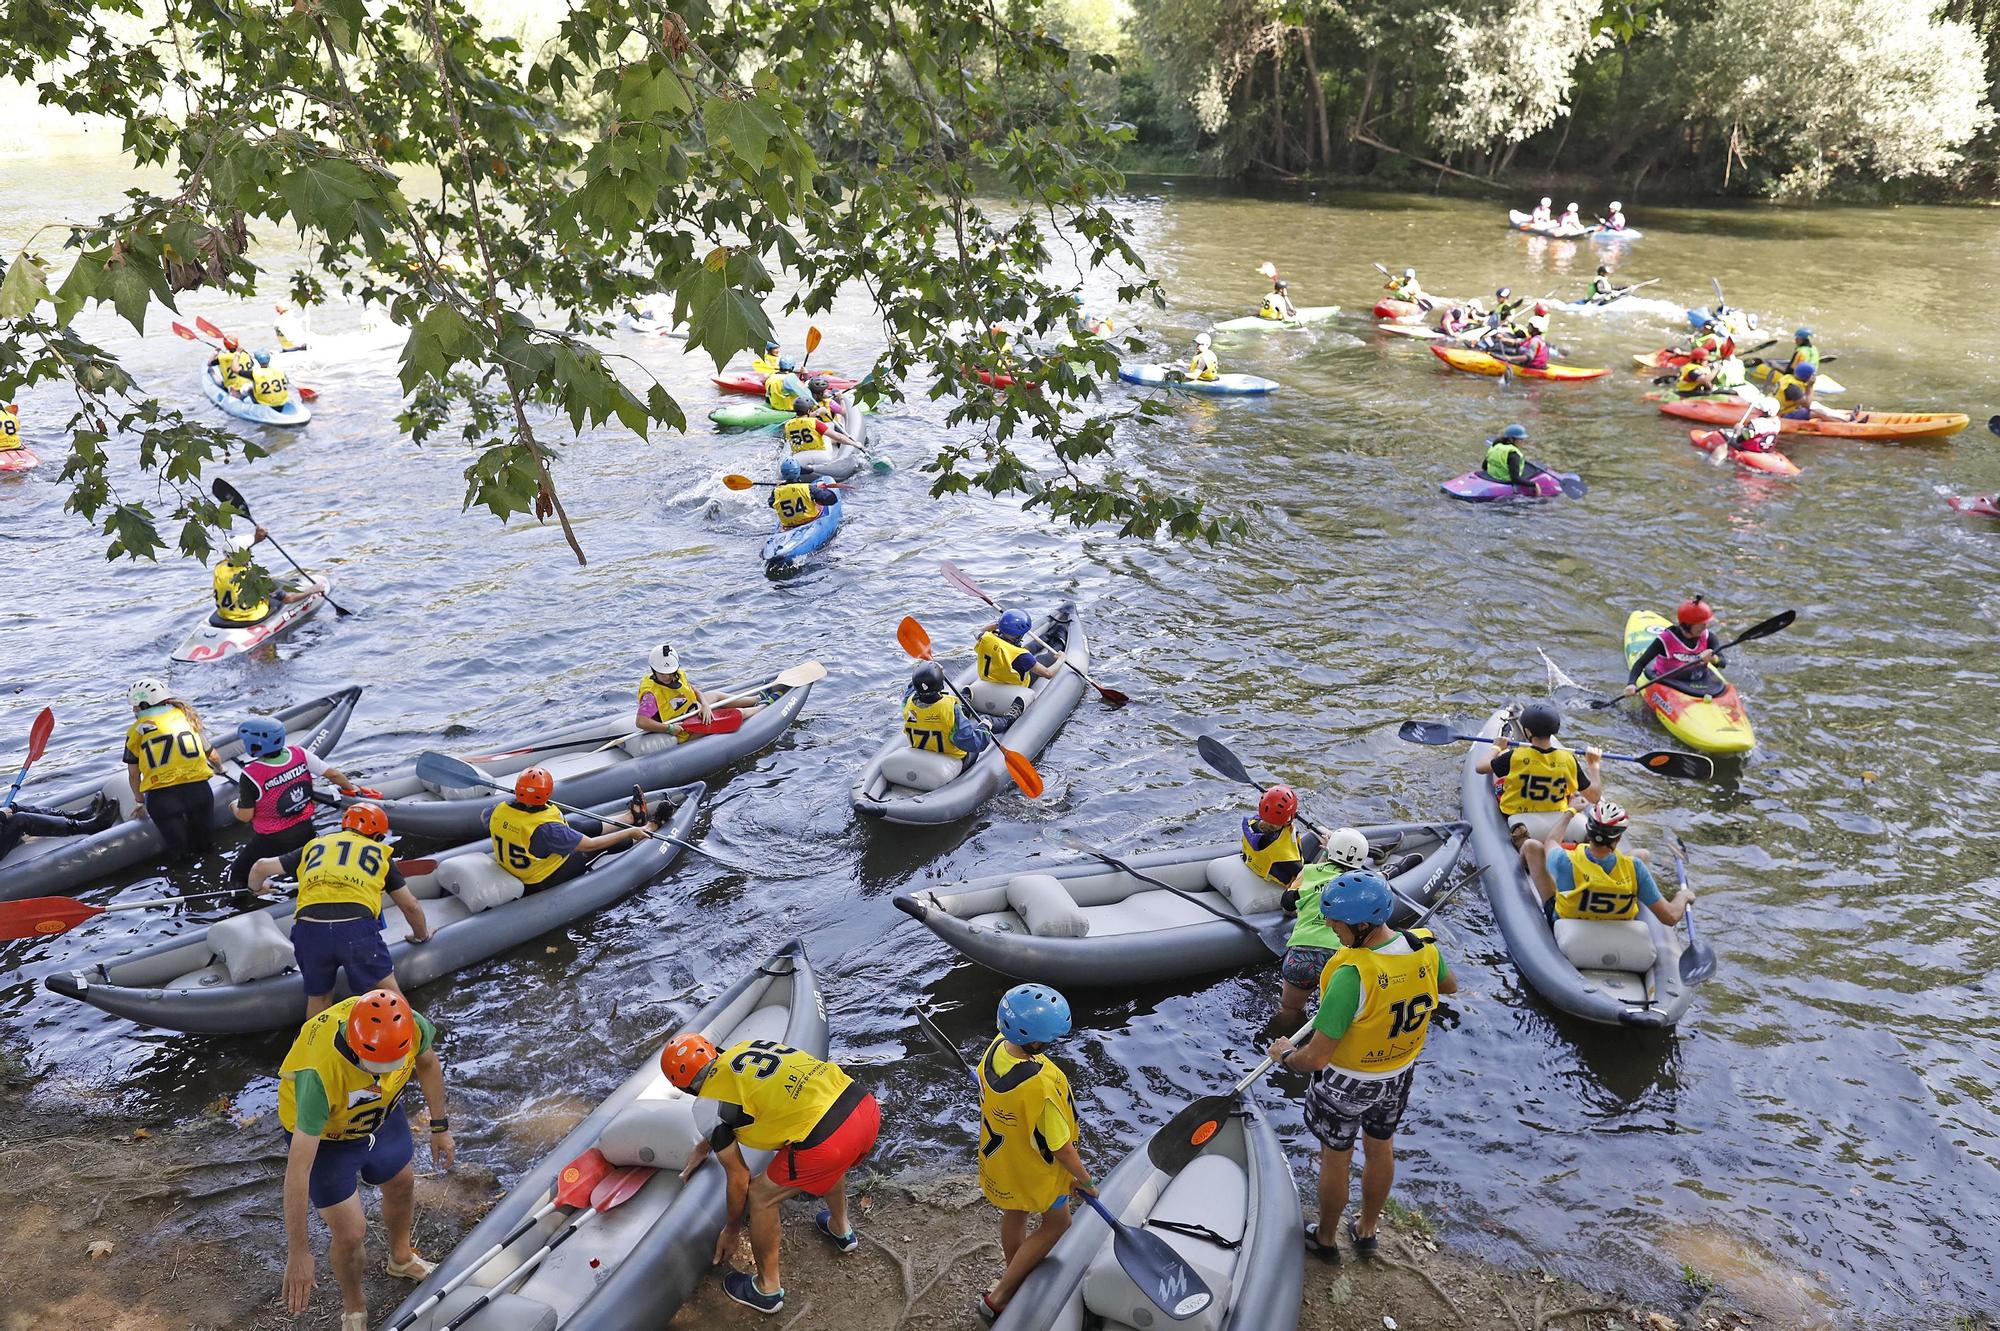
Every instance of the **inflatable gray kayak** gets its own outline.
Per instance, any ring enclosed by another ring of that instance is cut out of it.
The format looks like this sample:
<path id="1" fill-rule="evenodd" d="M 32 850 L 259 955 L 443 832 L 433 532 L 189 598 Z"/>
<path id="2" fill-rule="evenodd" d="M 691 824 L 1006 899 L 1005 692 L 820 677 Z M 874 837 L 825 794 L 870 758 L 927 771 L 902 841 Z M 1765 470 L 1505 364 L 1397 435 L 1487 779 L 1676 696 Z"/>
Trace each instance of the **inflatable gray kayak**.
<path id="1" fill-rule="evenodd" d="M 518 1283 L 508 1279 L 576 1213 L 559 1207 L 489 1261 L 480 1262 L 472 1278 L 410 1323 L 410 1331 L 437 1331 L 496 1286 L 506 1290 L 463 1324 L 466 1331 L 657 1331 L 667 1324 L 707 1271 L 725 1217 L 726 1189 L 723 1167 L 711 1158 L 684 1184 L 678 1176 L 688 1149 L 716 1123 L 715 1102 L 701 1102 L 671 1087 L 658 1067 L 659 1048 L 647 1048 L 637 1071 L 529 1172 L 402 1303 L 382 1326 L 393 1326 L 490 1251 L 554 1196 L 564 1166 L 595 1146 L 616 1166 L 641 1165 L 658 1169 L 635 1195 L 591 1224 L 587 1242 L 563 1245 Z M 829 1039 L 823 1000 L 802 943 L 792 941 L 676 1029 L 706 1035 L 720 1047 L 745 1039 L 771 1039 L 824 1058 Z M 753 1176 L 766 1168 L 771 1152 L 745 1151 Z"/>
<path id="2" fill-rule="evenodd" d="M 1562 942 L 1545 917 L 1540 896 L 1514 848 L 1490 776 L 1475 772 L 1474 765 L 1491 746 L 1472 745 L 1463 767 L 1463 814 L 1471 825 L 1471 845 L 1494 917 L 1514 963 L 1533 989 L 1556 1009 L 1604 1025 L 1671 1028 L 1691 1005 L 1694 990 L 1682 980 L 1678 966 L 1682 947 L 1678 936 L 1643 908 L 1637 921 L 1561 921 Z M 1503 708 L 1488 719 L 1480 735 L 1512 734 L 1513 708 Z"/>
<path id="3" fill-rule="evenodd" d="M 1005 975 L 1066 987 L 1120 987 L 1169 981 L 1272 962 L 1276 957 L 1258 937 L 1195 904 L 1091 859 L 1034 864 L 952 886 L 899 894 L 893 903 L 966 957 Z M 1257 930 L 1289 934 L 1277 886 L 1250 871 L 1240 855 L 1240 841 L 1117 856 L 1131 867 L 1197 896 L 1208 907 L 1244 921 Z M 1396 924 L 1407 925 L 1430 904 L 1467 844 L 1467 825 L 1410 823 L 1363 827 L 1377 863 L 1390 869 L 1397 898 Z M 1303 845 L 1309 857 L 1318 849 L 1309 833 Z"/>
<path id="4" fill-rule="evenodd" d="M 853 791 L 852 804 L 860 814 L 898 824 L 927 825 L 950 823 L 971 814 L 981 803 L 1012 782 L 997 746 L 991 744 L 961 769 L 959 760 L 911 748 L 901 729 L 899 706 L 895 733 L 863 770 Z M 1062 669 L 1052 679 L 1036 679 L 1030 689 L 1014 690 L 1026 704 L 1023 713 L 1000 733 L 1001 744 L 1033 760 L 1048 746 L 1083 696 L 1086 685 L 1076 670 Z M 1089 645 L 1079 612 L 1069 609 L 1065 657 L 1081 670 L 1089 671 Z M 978 705 L 983 694 L 975 695 L 976 667 L 954 680 L 956 687 Z M 1053 615 L 1037 622 L 1033 634 L 1048 640 L 1057 619 Z"/>
<path id="5" fill-rule="evenodd" d="M 554 800 L 580 807 L 626 796 L 634 785 L 653 790 L 699 780 L 771 746 L 796 721 L 812 686 L 785 690 L 733 732 L 668 743 L 666 737 L 636 733 L 630 707 L 613 716 L 550 731 L 498 740 L 473 755 L 456 754 L 511 793 L 515 777 L 529 766 L 544 766 L 555 778 Z M 401 835 L 447 840 L 483 836 L 491 808 L 503 796 L 485 787 L 432 788 L 414 774 L 415 755 L 409 764 L 370 784 L 379 790 L 393 830 Z M 724 691 L 728 696 L 755 691 L 758 681 Z"/>
<path id="6" fill-rule="evenodd" d="M 125 766 L 117 760 L 123 734 L 110 742 L 110 765 L 47 785 L 36 784 L 23 787 L 19 805 L 85 814 L 101 792 L 118 801 L 121 820 L 103 831 L 76 837 L 29 838 L 0 858 L 0 901 L 67 893 L 157 857 L 164 845 L 150 820 L 130 818 L 133 805 Z M 362 689 L 355 685 L 272 714 L 285 725 L 290 741 L 323 757 L 329 755 L 345 730 Z M 210 781 L 215 800 L 212 824 L 217 829 L 241 828 L 230 813 L 237 792 L 234 778 L 218 776 Z M 232 733 L 225 736 L 219 731 L 209 737 L 225 764 L 241 760 L 241 746 Z"/>
<path id="7" fill-rule="evenodd" d="M 43 979 L 48 990 L 141 1023 L 190 1033 L 231 1034 L 297 1028 L 305 1019 L 305 993 L 288 942 L 295 902 L 290 897 L 273 906 L 219 922 L 190 937 L 173 939 Z M 407 875 L 406 883 L 422 905 L 433 936 L 421 945 L 408 942 L 408 923 L 393 905 L 384 907 L 382 926 L 399 983 L 407 993 L 596 912 L 664 876 L 683 848 L 657 839 L 599 855 L 587 873 L 546 891 L 504 899 L 517 884 L 493 863 L 491 841 L 484 839 L 438 853 L 435 870 Z M 663 831 L 688 840 L 706 791 L 699 782 L 680 788 L 648 792 L 649 807 L 665 797 L 676 809 Z M 572 814 L 566 821 L 591 836 L 604 829 L 598 817 Z M 624 800 L 596 805 L 591 814 L 607 816 L 624 812 Z"/>
<path id="8" fill-rule="evenodd" d="M 1111 1231 L 1094 1211 L 1082 1211 L 1002 1312 L 994 1331 L 1076 1331 L 1081 1328 L 1213 1331 L 1292 1331 L 1298 1325 L 1303 1291 L 1303 1227 L 1294 1179 L 1277 1136 L 1256 1106 L 1247 1102 L 1243 1111 L 1228 1118 L 1194 1159 L 1172 1176 L 1154 1168 L 1143 1146 L 1122 1160 L 1102 1182 L 1101 1201 L 1125 1224 L 1144 1227 L 1175 1249 L 1209 1286 L 1215 1301 L 1188 1320 L 1174 1321 L 1155 1307 L 1115 1260 Z"/>

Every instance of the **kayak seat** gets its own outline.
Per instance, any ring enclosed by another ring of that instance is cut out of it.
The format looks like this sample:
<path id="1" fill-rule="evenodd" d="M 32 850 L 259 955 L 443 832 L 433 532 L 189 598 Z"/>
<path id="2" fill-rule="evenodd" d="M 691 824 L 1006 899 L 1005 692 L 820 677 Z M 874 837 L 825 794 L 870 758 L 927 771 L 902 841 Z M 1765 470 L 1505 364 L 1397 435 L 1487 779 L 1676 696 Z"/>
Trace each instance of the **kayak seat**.
<path id="1" fill-rule="evenodd" d="M 116 803 L 120 821 L 129 820 L 136 811 L 137 805 L 128 778 L 122 768 L 118 773 L 106 779 L 102 787 L 103 795 Z"/>
<path id="2" fill-rule="evenodd" d="M 1726 690 L 1726 684 L 1714 671 L 1705 668 L 1681 676 L 1659 686 L 1691 697 L 1710 698 L 1721 695 Z"/>
<path id="3" fill-rule="evenodd" d="M 933 791 L 941 788 L 960 775 L 964 767 L 964 760 L 925 750 L 906 748 L 896 752 L 882 762 L 880 770 L 883 777 L 894 785 L 921 792 Z"/>
<path id="4" fill-rule="evenodd" d="M 695 1119 L 696 1098 L 675 1089 L 663 1078 L 618 1113 L 604 1128 L 596 1144 L 607 1160 L 618 1166 L 640 1166 L 678 1170 L 685 1166 L 689 1153 L 706 1135 Z"/>
<path id="5" fill-rule="evenodd" d="M 454 896 L 438 895 L 428 899 L 420 898 L 427 927 L 434 936 L 451 925 L 469 918 L 475 913 Z M 380 930 L 386 946 L 408 941 L 411 928 L 401 911 L 386 905 L 380 921 Z"/>
<path id="6" fill-rule="evenodd" d="M 1253 871 L 1238 853 L 1211 860 L 1207 865 L 1206 876 L 1208 884 L 1224 895 L 1240 914 L 1245 916 L 1280 910 L 1282 889 Z"/>
<path id="7" fill-rule="evenodd" d="M 484 786 L 450 786 L 435 782 L 422 782 L 425 789 L 444 800 L 452 801 L 490 798 L 499 793 Z M 467 763 L 480 776 L 492 779 L 505 790 L 512 790 L 513 782 L 509 773 L 509 779 L 502 780 L 477 764 Z"/>
<path id="8" fill-rule="evenodd" d="M 1083 913 L 1088 924 L 1088 936 L 1128 935 L 1168 929 L 1217 923 L 1215 914 L 1180 897 L 1153 889 L 1143 887 L 1119 902 L 1084 906 Z M 1194 894 L 1216 910 L 1229 913 L 1230 903 L 1219 894 L 1195 888 Z"/>
<path id="9" fill-rule="evenodd" d="M 435 871 L 436 882 L 474 914 L 522 897 L 526 888 L 523 882 L 506 871 L 490 855 L 474 853 L 441 860 Z"/>
<path id="10" fill-rule="evenodd" d="M 1650 930 L 1642 919 L 1619 921 L 1595 921 L 1558 918 L 1554 925 L 1554 935 L 1559 948 L 1570 961 L 1580 969 L 1620 971 L 1643 974 L 1652 970 L 1657 960 L 1655 944 Z"/>
<path id="11" fill-rule="evenodd" d="M 278 975 L 292 968 L 295 963 L 293 947 L 285 931 L 268 910 L 257 910 L 216 922 L 207 929 L 207 940 L 230 984 L 241 984 Z"/>
<path id="12" fill-rule="evenodd" d="M 996 684 L 985 680 L 975 680 L 968 691 L 968 695 L 976 711 L 990 717 L 1008 716 L 1012 712 L 1017 701 L 1025 708 L 1032 700 L 1033 692 L 1031 688 Z"/>
<path id="13" fill-rule="evenodd" d="M 1239 1250 L 1169 1229 L 1151 1228 L 1146 1231 L 1165 1241 L 1194 1269 L 1215 1296 L 1202 1311 L 1183 1321 L 1168 1321 L 1121 1267 L 1109 1242 L 1104 1243 L 1085 1274 L 1082 1289 L 1084 1307 L 1104 1320 L 1106 1330 L 1127 1327 L 1153 1329 L 1169 1325 L 1189 1331 L 1219 1331 L 1231 1313 L 1232 1274 Z M 1241 1243 L 1249 1201 L 1249 1187 L 1246 1173 L 1230 1158 L 1212 1153 L 1198 1157 L 1167 1184 L 1150 1208 L 1146 1219 L 1204 1226 L 1231 1242 Z"/>
<path id="14" fill-rule="evenodd" d="M 538 1300 L 511 1293 L 493 1295 L 493 1299 L 463 1325 L 463 1331 L 554 1331 L 560 1322 L 555 1308 Z M 435 1308 L 411 1324 L 411 1331 L 441 1331 L 489 1289 L 469 1282 L 446 1295 Z"/>
<path id="15" fill-rule="evenodd" d="M 1061 880 L 1047 874 L 1018 874 L 1009 879 L 1006 890 L 1007 902 L 1022 918 L 1030 933 L 1038 937 L 1081 938 L 1090 933 L 1090 921 Z"/>

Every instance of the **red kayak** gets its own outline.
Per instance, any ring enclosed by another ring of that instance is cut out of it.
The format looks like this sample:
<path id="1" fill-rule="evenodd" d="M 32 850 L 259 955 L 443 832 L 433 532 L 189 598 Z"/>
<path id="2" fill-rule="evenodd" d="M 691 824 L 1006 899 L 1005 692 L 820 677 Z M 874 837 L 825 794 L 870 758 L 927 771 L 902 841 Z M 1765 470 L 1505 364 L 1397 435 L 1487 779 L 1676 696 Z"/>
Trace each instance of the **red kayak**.
<path id="1" fill-rule="evenodd" d="M 14 449 L 0 451 L 0 474 L 13 473 L 25 473 L 39 465 L 40 459 L 31 449 L 24 446 Z"/>
<path id="2" fill-rule="evenodd" d="M 1374 304 L 1373 313 L 1378 318 L 1407 322 L 1416 321 L 1423 315 L 1423 310 L 1417 303 L 1386 297 Z"/>
<path id="3" fill-rule="evenodd" d="M 765 394 L 765 376 L 751 370 L 723 372 L 712 377 L 712 381 L 721 391 L 760 396 Z M 834 391 L 845 391 L 855 386 L 858 380 L 827 374 L 830 385 Z M 803 383 L 817 376 L 817 372 L 809 370 L 795 372 Z"/>
<path id="4" fill-rule="evenodd" d="M 2000 494 L 1980 496 L 1954 496 L 1947 499 L 1948 505 L 1955 511 L 1966 514 L 1987 517 L 2000 518 Z"/>
<path id="5" fill-rule="evenodd" d="M 1689 434 L 1691 445 L 1711 454 L 1718 446 L 1728 445 L 1730 458 L 1740 466 L 1748 470 L 1770 475 L 1787 476 L 1799 475 L 1802 469 L 1789 458 L 1778 452 L 1749 450 L 1730 444 L 1724 431 L 1716 430 L 1691 430 Z"/>
<path id="6" fill-rule="evenodd" d="M 1027 391 L 1040 391 L 1040 385 L 1034 382 L 1016 379 L 1014 376 L 966 366 L 966 371 L 974 376 L 982 383 L 992 387 L 1003 388 L 1018 386 Z"/>

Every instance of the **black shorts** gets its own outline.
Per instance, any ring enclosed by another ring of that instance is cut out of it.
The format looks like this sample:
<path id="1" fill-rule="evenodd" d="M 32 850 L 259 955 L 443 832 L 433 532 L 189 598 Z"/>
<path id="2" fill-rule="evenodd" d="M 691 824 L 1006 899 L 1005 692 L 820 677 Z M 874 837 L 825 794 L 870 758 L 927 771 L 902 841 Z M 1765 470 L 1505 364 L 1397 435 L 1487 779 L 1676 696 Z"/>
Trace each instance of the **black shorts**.
<path id="1" fill-rule="evenodd" d="M 240 891 L 247 888 L 250 871 L 258 859 L 274 858 L 302 848 L 318 834 L 311 818 L 307 818 L 291 827 L 269 833 L 253 832 L 232 862 L 229 877 L 230 885 Z"/>
<path id="2" fill-rule="evenodd" d="M 204 779 L 178 785 L 159 787 L 145 793 L 146 814 L 159 832 L 165 845 L 165 858 L 170 862 L 184 862 L 197 852 L 205 852 L 212 847 L 215 797 L 208 781 Z"/>
<path id="3" fill-rule="evenodd" d="M 1339 1152 L 1352 1150 L 1358 1130 L 1378 1141 L 1392 1140 L 1407 1106 L 1415 1067 L 1414 1063 L 1390 1077 L 1370 1080 L 1356 1079 L 1329 1067 L 1315 1073 L 1307 1091 L 1304 1105 L 1306 1126 L 1326 1149 Z"/>

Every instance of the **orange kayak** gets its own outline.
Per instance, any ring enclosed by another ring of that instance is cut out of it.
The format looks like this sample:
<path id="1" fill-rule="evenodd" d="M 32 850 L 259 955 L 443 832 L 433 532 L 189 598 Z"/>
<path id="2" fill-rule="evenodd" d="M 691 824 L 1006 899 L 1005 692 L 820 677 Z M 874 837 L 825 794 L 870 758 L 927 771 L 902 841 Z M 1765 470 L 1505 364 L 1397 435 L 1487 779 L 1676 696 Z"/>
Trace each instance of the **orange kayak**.
<path id="1" fill-rule="evenodd" d="M 1965 430 L 1970 420 L 1964 413 L 1904 413 L 1871 411 L 1859 413 L 1854 421 L 1826 419 L 1801 420 L 1779 419 L 1782 434 L 1887 441 L 1937 438 Z M 1743 404 L 1726 401 L 1690 399 L 1658 402 L 1658 409 L 1664 414 L 1705 424 L 1734 426 L 1744 417 Z"/>
<path id="2" fill-rule="evenodd" d="M 1792 460 L 1777 452 L 1748 450 L 1729 445 L 1729 457 L 1744 469 L 1770 475 L 1795 476 L 1801 473 L 1801 468 Z M 1720 430 L 1691 430 L 1689 434 L 1691 445 L 1706 452 L 1713 452 L 1715 448 L 1728 443 L 1725 433 Z"/>
<path id="3" fill-rule="evenodd" d="M 1432 345 L 1432 352 L 1454 370 L 1491 377 L 1499 377 L 1508 372 L 1524 377 L 1553 380 L 1588 380 L 1604 377 L 1610 373 L 1609 368 L 1585 368 L 1551 363 L 1542 369 L 1531 369 L 1501 360 L 1485 352 L 1469 349 Z"/>

